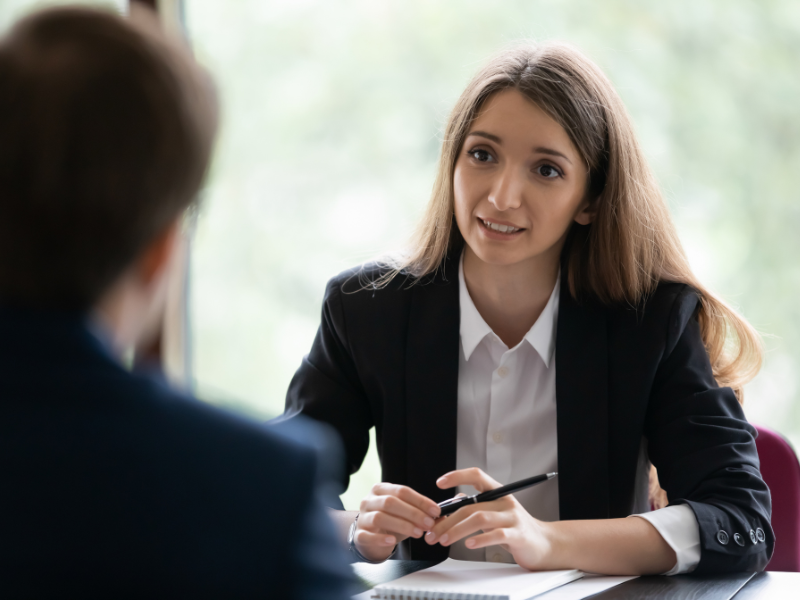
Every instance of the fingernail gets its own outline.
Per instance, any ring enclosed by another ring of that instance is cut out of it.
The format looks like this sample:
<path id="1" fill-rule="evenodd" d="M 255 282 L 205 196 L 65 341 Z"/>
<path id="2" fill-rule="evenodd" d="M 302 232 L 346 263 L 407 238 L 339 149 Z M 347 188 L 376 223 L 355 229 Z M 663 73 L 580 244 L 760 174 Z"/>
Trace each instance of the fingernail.
<path id="1" fill-rule="evenodd" d="M 414 528 L 413 532 L 416 537 L 421 536 L 423 533 L 423 531 L 419 528 Z"/>
<path id="2" fill-rule="evenodd" d="M 440 510 L 438 506 L 429 510 L 429 514 L 434 518 L 436 518 L 439 516 Z"/>
<path id="3" fill-rule="evenodd" d="M 428 527 L 430 527 L 434 525 L 434 521 L 432 518 L 426 517 L 424 520 L 424 525 Z"/>
<path id="4" fill-rule="evenodd" d="M 387 536 L 386 538 L 385 536 L 385 542 L 388 544 L 395 544 L 396 542 L 395 538 L 391 536 Z"/>
<path id="5" fill-rule="evenodd" d="M 466 546 L 470 548 L 473 548 L 475 545 L 475 541 L 474 539 L 470 539 L 466 541 Z"/>
<path id="6" fill-rule="evenodd" d="M 440 544 L 446 544 L 446 543 L 448 540 L 448 536 L 449 535 L 445 534 L 440 538 Z"/>
<path id="7" fill-rule="evenodd" d="M 428 532 L 426 536 L 428 541 L 432 542 L 435 541 L 436 537 L 436 534 L 433 532 Z"/>

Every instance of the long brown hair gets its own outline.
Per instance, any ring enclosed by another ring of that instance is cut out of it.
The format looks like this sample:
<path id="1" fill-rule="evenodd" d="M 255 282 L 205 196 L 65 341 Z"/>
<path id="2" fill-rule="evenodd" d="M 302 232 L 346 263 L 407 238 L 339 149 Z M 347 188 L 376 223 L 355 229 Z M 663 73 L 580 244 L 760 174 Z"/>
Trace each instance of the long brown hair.
<path id="1" fill-rule="evenodd" d="M 715 377 L 720 386 L 731 386 L 742 401 L 742 386 L 760 370 L 763 352 L 760 336 L 744 318 L 700 283 L 690 268 L 666 204 L 635 135 L 633 124 L 618 94 L 600 68 L 578 50 L 561 42 L 516 46 L 497 55 L 473 78 L 458 100 L 448 120 L 432 196 L 406 254 L 393 260 L 391 269 L 377 285 L 384 284 L 401 272 L 418 279 L 437 271 L 447 254 L 465 243 L 454 221 L 453 175 L 456 161 L 470 127 L 488 98 L 502 90 L 514 88 L 547 113 L 566 130 L 589 170 L 588 192 L 595 215 L 590 226 L 573 225 L 564 249 L 570 291 L 575 298 L 593 297 L 606 304 L 625 303 L 637 306 L 663 281 L 685 283 L 698 291 L 700 302 L 698 318 Z"/>

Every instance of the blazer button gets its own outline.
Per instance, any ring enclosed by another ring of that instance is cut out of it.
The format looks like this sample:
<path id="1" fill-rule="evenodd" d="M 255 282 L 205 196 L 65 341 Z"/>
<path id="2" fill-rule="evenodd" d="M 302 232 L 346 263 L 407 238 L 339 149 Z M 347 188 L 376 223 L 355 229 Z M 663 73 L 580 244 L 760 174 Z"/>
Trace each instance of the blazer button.
<path id="1" fill-rule="evenodd" d="M 729 537 L 726 531 L 722 530 L 721 530 L 717 533 L 716 537 L 718 541 L 721 545 L 727 545 L 729 542 Z"/>
<path id="2" fill-rule="evenodd" d="M 735 533 L 734 536 L 734 540 L 736 544 L 740 546 L 744 546 L 745 544 L 744 539 L 739 533 Z"/>
<path id="3" fill-rule="evenodd" d="M 765 533 L 762 528 L 757 528 L 756 531 L 756 536 L 758 541 L 761 542 L 765 542 Z"/>
<path id="4" fill-rule="evenodd" d="M 758 543 L 758 542 L 755 531 L 751 529 L 749 533 L 750 539 L 751 541 L 754 545 Z"/>

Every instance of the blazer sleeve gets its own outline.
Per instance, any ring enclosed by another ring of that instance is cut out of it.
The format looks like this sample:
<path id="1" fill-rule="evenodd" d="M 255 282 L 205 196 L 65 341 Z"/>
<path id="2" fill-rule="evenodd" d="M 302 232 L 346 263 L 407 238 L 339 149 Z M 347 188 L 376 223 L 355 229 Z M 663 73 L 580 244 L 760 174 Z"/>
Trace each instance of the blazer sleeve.
<path id="1" fill-rule="evenodd" d="M 304 448 L 303 467 L 296 470 L 293 490 L 296 494 L 292 504 L 295 514 L 285 514 L 286 518 L 297 524 L 286 548 L 289 560 L 287 577 L 291 587 L 290 597 L 299 600 L 348 600 L 356 590 L 356 582 L 348 563 L 346 551 L 336 537 L 333 525 L 329 519 L 315 483 L 319 478 L 318 470 L 319 462 Z M 298 473 L 308 476 L 301 478 Z"/>
<path id="2" fill-rule="evenodd" d="M 342 292 L 340 278 L 334 278 L 327 285 L 323 305 L 321 323 L 310 351 L 295 374 L 288 389 L 285 408 L 287 414 L 300 414 L 331 425 L 341 437 L 344 449 L 346 468 L 344 473 L 338 474 L 346 491 L 349 481 L 349 476 L 360 468 L 369 446 L 369 431 L 374 422 L 368 399 L 359 378 L 348 343 L 347 330 L 341 299 Z"/>
<path id="3" fill-rule="evenodd" d="M 770 524 L 771 508 L 770 492 L 761 477 L 755 441 L 756 431 L 746 420 L 737 398 L 730 388 L 718 386 L 713 376 L 710 361 L 702 340 L 697 315 L 698 298 L 694 290 L 686 288 L 676 298 L 672 307 L 663 357 L 656 374 L 645 425 L 649 457 L 658 470 L 660 482 L 672 504 L 687 504 L 696 516 L 700 531 L 701 557 L 695 573 L 700 574 L 763 570 L 771 557 L 774 547 L 774 535 Z"/>

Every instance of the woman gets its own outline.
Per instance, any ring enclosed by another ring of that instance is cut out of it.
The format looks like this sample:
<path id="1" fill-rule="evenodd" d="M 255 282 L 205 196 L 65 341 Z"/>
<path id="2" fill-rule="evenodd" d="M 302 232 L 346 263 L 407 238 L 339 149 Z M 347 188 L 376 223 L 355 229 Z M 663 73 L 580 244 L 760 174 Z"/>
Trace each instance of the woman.
<path id="1" fill-rule="evenodd" d="M 400 549 L 405 558 L 515 561 L 530 569 L 576 568 L 605 574 L 696 573 L 763 569 L 773 552 L 769 492 L 759 474 L 753 429 L 745 420 L 736 396 L 761 365 L 761 347 L 757 335 L 744 320 L 701 285 L 691 273 L 667 209 L 635 137 L 629 117 L 606 76 L 581 53 L 563 44 L 515 48 L 496 57 L 468 85 L 449 118 L 433 195 L 407 256 L 388 265 L 370 265 L 343 273 L 328 283 L 319 334 L 288 390 L 287 407 L 331 424 L 343 436 L 350 473 L 357 471 L 368 447 L 368 430 L 375 425 L 383 476 L 356 513 L 339 512 L 335 518 L 350 531 L 351 550 L 362 560 L 382 561 Z M 481 491 L 547 471 L 559 471 L 558 479 L 494 502 L 470 506 L 440 520 L 437 503 L 457 492 Z M 654 464 L 671 505 L 648 513 L 648 472 Z"/>

